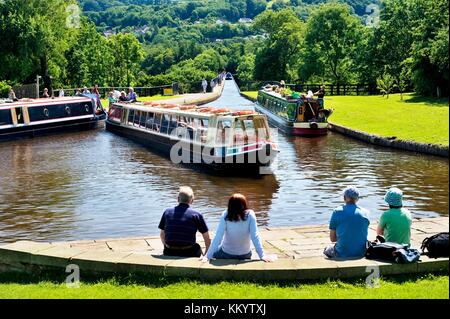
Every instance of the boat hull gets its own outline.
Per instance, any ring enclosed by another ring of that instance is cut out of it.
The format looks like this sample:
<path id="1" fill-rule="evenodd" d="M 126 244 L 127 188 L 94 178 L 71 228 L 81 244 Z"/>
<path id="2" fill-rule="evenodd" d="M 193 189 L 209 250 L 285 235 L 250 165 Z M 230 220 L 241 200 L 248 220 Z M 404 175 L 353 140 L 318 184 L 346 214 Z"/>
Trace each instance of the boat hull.
<path id="1" fill-rule="evenodd" d="M 14 127 L 0 130 L 0 141 L 7 141 L 16 139 L 29 138 L 60 133 L 78 131 L 90 130 L 104 127 L 104 124 L 107 116 L 105 115 L 94 118 L 86 119 L 76 119 L 68 121 L 41 124 L 37 125 L 30 125 Z"/>
<path id="2" fill-rule="evenodd" d="M 287 120 L 275 114 L 263 107 L 257 103 L 254 108 L 259 112 L 267 116 L 270 125 L 277 128 L 287 135 L 299 136 L 310 137 L 323 136 L 328 134 L 328 123 L 316 123 L 316 127 L 311 127 L 311 123 L 294 123 Z"/>
<path id="3" fill-rule="evenodd" d="M 271 150 L 269 152 L 270 145 L 265 149 L 244 154 L 229 156 L 219 156 L 215 155 L 214 149 L 207 149 L 186 141 L 182 141 L 170 138 L 170 136 L 153 134 L 144 130 L 139 130 L 132 127 L 122 125 L 106 120 L 106 130 L 117 135 L 127 138 L 148 148 L 157 153 L 170 158 L 174 163 L 197 169 L 242 176 L 243 175 L 262 175 L 269 174 L 270 166 L 275 159 L 278 152 Z M 179 153 L 174 152 L 174 147 L 178 147 Z"/>

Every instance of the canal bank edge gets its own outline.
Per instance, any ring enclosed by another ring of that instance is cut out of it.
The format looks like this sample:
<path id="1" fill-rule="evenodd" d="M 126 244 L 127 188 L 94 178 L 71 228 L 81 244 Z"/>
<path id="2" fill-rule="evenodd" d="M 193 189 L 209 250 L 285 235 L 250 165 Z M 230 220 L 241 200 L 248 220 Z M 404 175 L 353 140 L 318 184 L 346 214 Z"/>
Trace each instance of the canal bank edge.
<path id="1" fill-rule="evenodd" d="M 364 132 L 352 129 L 332 123 L 329 123 L 329 128 L 330 130 L 356 139 L 362 141 L 375 145 L 393 148 L 401 150 L 410 151 L 423 154 L 439 156 L 449 158 L 449 147 L 440 145 L 420 143 L 411 141 L 392 139 L 382 137 Z"/>
<path id="2" fill-rule="evenodd" d="M 376 135 L 353 129 L 330 122 L 329 127 L 330 130 L 355 139 L 374 145 L 398 149 L 401 150 L 442 157 L 449 158 L 449 147 L 435 144 L 428 144 L 410 141 L 386 138 Z M 241 96 L 253 102 L 257 101 L 256 99 L 240 92 Z"/>
<path id="3" fill-rule="evenodd" d="M 395 264 L 365 259 L 349 260 L 328 260 L 323 255 L 323 248 L 329 244 L 328 226 L 318 226 L 286 227 L 261 229 L 260 234 L 267 254 L 277 254 L 279 259 L 271 264 L 258 261 L 215 260 L 210 263 L 202 263 L 196 258 L 179 258 L 162 256 L 162 245 L 159 237 L 143 237 L 119 239 L 91 240 L 74 242 L 42 243 L 23 241 L 0 246 L 0 272 L 14 272 L 64 276 L 68 265 L 73 272 L 74 267 L 79 267 L 81 278 L 135 274 L 198 279 L 209 281 L 226 280 L 253 281 L 290 281 L 359 278 L 367 278 L 374 270 L 383 276 L 443 272 L 449 270 L 449 258 L 431 259 L 423 255 L 420 262 L 411 264 Z M 441 231 L 448 231 L 449 217 L 439 217 L 437 218 L 415 219 L 412 226 L 413 247 L 418 247 L 423 239 Z M 375 234 L 376 224 L 372 224 L 368 232 L 371 239 Z"/>
<path id="4" fill-rule="evenodd" d="M 163 103 L 161 104 L 169 103 L 187 105 L 197 105 L 201 106 L 215 101 L 220 98 L 223 92 L 225 86 L 225 82 L 222 82 L 222 84 L 217 86 L 219 89 L 211 93 L 202 94 L 204 93 L 187 94 L 186 96 L 182 96 L 163 100 L 156 100 L 152 102 Z"/>

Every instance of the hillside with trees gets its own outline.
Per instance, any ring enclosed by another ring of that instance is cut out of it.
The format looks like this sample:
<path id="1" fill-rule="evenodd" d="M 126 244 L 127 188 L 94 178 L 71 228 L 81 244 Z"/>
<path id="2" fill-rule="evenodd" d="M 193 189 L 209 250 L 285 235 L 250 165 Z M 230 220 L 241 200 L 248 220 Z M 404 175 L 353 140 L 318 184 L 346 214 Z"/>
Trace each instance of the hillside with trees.
<path id="1" fill-rule="evenodd" d="M 79 87 L 97 84 L 104 86 L 148 86 L 182 82 L 190 89 L 190 84 L 205 78 L 211 79 L 223 68 L 237 74 L 241 81 L 285 80 L 289 82 L 307 82 L 341 84 L 346 83 L 387 84 L 398 91 L 413 89 L 423 95 L 448 95 L 448 0 L 388 0 L 376 1 L 377 7 L 366 7 L 374 1 L 362 0 L 332 1 L 320 0 L 209 0 L 205 1 L 177 0 L 46 0 L 4 0 L 0 5 L 0 39 L 3 44 L 0 48 L 0 80 L 3 86 L 31 82 L 39 75 L 44 76 L 47 87 L 51 78 L 54 86 Z"/>

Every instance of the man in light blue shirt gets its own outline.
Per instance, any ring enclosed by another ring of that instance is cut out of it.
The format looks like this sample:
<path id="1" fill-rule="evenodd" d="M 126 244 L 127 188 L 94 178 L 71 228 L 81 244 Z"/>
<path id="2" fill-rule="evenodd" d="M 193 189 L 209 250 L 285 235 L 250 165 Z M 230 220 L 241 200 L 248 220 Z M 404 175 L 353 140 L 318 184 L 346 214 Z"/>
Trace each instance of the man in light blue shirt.
<path id="1" fill-rule="evenodd" d="M 345 188 L 344 195 L 345 204 L 339 207 L 334 210 L 330 222 L 330 238 L 332 242 L 336 244 L 325 249 L 324 254 L 329 258 L 350 258 L 363 257 L 365 254 L 368 237 L 368 228 L 370 223 L 369 218 L 369 212 L 365 209 L 357 205 L 360 195 L 358 189 L 353 186 Z"/>

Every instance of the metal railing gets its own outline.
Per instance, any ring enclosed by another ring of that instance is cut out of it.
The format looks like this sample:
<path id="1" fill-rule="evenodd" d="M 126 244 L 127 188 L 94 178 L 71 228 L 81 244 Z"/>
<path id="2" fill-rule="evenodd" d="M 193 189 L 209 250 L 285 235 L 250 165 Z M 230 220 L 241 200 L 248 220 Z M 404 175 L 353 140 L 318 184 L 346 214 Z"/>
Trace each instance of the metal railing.
<path id="1" fill-rule="evenodd" d="M 380 94 L 380 90 L 376 86 L 368 84 L 321 84 L 307 83 L 305 84 L 286 84 L 286 88 L 287 87 L 294 91 L 299 92 L 307 92 L 310 90 L 317 93 L 321 86 L 325 86 L 326 94 L 329 95 L 371 95 Z M 259 90 L 268 84 L 273 85 L 280 85 L 280 82 L 276 81 L 240 81 L 237 79 L 236 81 L 242 92 L 243 91 L 255 91 Z"/>
<path id="2" fill-rule="evenodd" d="M 143 97 L 160 95 L 164 95 L 164 89 L 173 89 L 174 95 L 178 94 L 177 86 L 175 82 L 174 84 L 170 85 L 166 85 L 150 87 L 132 87 L 137 95 Z M 129 87 L 99 87 L 98 89 L 102 98 L 107 97 L 109 92 L 116 90 L 120 91 L 124 91 L 128 94 Z M 63 88 L 65 96 L 72 96 L 76 94 L 79 89 L 82 93 L 85 88 Z M 54 95 L 57 96 L 59 95 L 60 89 L 54 89 Z M 92 93 L 93 88 L 86 87 Z"/>

